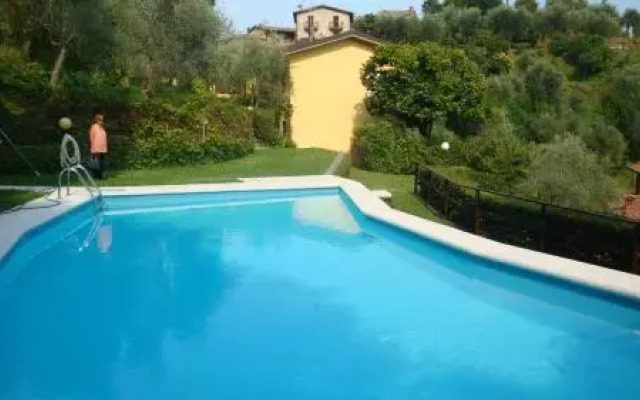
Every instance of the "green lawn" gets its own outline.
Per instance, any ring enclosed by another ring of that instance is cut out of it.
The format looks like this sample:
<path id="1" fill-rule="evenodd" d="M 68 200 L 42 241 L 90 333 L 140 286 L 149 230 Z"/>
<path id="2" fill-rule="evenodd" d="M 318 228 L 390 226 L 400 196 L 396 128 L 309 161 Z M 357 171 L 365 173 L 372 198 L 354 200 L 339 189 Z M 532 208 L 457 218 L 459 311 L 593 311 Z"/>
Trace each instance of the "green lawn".
<path id="1" fill-rule="evenodd" d="M 397 175 L 380 173 L 367 171 L 352 167 L 349 174 L 348 178 L 354 180 L 359 181 L 372 190 L 388 190 L 392 195 L 392 206 L 397 209 L 419 217 L 442 223 L 447 223 L 433 211 L 429 207 L 421 198 L 413 193 L 413 187 L 414 181 L 412 175 Z"/>
<path id="2" fill-rule="evenodd" d="M 42 193 L 38 193 L 26 191 L 0 191 L 0 212 L 10 209 L 16 206 L 27 202 L 37 198 L 43 195 Z"/>
<path id="3" fill-rule="evenodd" d="M 107 178 L 98 183 L 102 186 L 151 185 L 199 183 L 211 183 L 233 181 L 241 177 L 286 176 L 323 174 L 336 156 L 335 152 L 318 149 L 296 149 L 271 148 L 259 150 L 245 158 L 222 163 L 214 163 L 189 166 L 169 167 L 153 169 L 108 171 Z M 392 204 L 395 208 L 420 217 L 436 221 L 443 222 L 419 197 L 413 194 L 413 177 L 408 175 L 397 175 L 377 173 L 351 168 L 349 178 L 361 182 L 371 189 L 386 189 L 393 194 Z M 26 175 L 24 176 L 0 176 L 0 184 L 52 185 L 57 185 L 56 176 L 48 175 L 38 178 Z M 5 209 L 30 200 L 38 195 L 28 192 L 0 192 L 0 209 Z"/>
<path id="4" fill-rule="evenodd" d="M 285 176 L 323 174 L 333 161 L 337 153 L 327 150 L 313 149 L 268 148 L 259 150 L 245 158 L 221 163 L 213 163 L 197 165 L 135 170 L 123 170 L 117 171 L 107 170 L 107 178 L 97 183 L 102 186 L 153 185 L 199 183 L 211 183 L 237 180 L 242 177 Z M 48 175 L 39 178 L 29 175 L 23 176 L 0 176 L 0 185 L 4 184 L 57 185 L 56 176 Z"/>

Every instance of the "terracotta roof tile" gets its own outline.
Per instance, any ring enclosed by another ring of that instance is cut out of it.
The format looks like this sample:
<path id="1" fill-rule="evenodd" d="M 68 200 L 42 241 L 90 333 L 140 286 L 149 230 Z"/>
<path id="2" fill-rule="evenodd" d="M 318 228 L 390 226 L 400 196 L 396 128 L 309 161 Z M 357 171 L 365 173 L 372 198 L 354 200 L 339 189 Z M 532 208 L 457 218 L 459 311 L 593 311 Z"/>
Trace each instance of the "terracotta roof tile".
<path id="1" fill-rule="evenodd" d="M 634 220 L 640 220 L 640 195 L 629 195 L 625 197 L 623 209 L 623 213 L 626 218 Z"/>

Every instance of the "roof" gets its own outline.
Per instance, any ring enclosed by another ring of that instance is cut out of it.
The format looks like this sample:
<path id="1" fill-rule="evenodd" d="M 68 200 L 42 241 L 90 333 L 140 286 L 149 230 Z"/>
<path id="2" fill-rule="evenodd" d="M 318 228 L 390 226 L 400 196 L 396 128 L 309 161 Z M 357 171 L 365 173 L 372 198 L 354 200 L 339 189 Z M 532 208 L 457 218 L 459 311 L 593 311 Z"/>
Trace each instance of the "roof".
<path id="1" fill-rule="evenodd" d="M 258 24 L 247 29 L 248 32 L 251 32 L 255 30 L 260 29 L 270 31 L 275 31 L 291 33 L 295 33 L 295 28 L 289 27 L 284 27 L 272 26 L 264 24 Z"/>
<path id="2" fill-rule="evenodd" d="M 625 197 L 623 208 L 623 214 L 627 219 L 636 220 L 640 220 L 640 196 L 636 195 L 629 195 Z"/>
<path id="3" fill-rule="evenodd" d="M 637 162 L 633 164 L 630 164 L 626 167 L 630 170 L 637 174 L 640 174 L 640 161 Z"/>
<path id="4" fill-rule="evenodd" d="M 382 43 L 378 38 L 367 34 L 356 31 L 348 31 L 343 33 L 320 39 L 310 40 L 301 40 L 291 45 L 286 48 L 286 53 L 290 55 L 326 45 L 344 40 L 353 39 L 372 44 L 377 46 Z"/>
<path id="5" fill-rule="evenodd" d="M 416 18 L 417 14 L 414 8 L 410 6 L 408 10 L 383 10 L 379 12 L 378 11 L 378 15 L 384 16 L 403 17 Z"/>
<path id="6" fill-rule="evenodd" d="M 295 21 L 296 19 L 297 14 L 316 10 L 321 9 L 326 9 L 342 13 L 348 14 L 352 22 L 354 18 L 354 13 L 350 11 L 331 6 L 325 5 L 318 5 L 316 6 L 299 9 L 293 12 L 293 16 Z"/>

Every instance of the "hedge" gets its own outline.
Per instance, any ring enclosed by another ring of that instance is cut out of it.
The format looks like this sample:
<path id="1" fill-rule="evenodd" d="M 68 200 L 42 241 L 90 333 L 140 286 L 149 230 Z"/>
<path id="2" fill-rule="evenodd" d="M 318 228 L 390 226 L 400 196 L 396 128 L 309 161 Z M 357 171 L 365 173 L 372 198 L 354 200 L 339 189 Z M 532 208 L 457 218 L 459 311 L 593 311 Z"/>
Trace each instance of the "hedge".
<path id="1" fill-rule="evenodd" d="M 355 166 L 368 170 L 379 172 L 400 174 L 412 172 L 416 164 L 423 160 L 426 148 L 425 140 L 416 132 L 388 120 L 375 118 L 354 129 L 352 144 L 352 161 Z"/>

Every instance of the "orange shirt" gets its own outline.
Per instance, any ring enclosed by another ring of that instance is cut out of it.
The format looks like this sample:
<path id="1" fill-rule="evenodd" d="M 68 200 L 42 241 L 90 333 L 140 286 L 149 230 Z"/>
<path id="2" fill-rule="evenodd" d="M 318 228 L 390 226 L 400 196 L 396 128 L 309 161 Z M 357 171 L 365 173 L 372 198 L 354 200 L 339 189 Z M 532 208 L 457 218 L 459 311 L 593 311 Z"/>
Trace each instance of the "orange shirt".
<path id="1" fill-rule="evenodd" d="M 103 154 L 107 153 L 107 136 L 106 132 L 103 127 L 98 124 L 93 124 L 90 129 L 89 133 L 90 147 L 90 154 Z"/>

